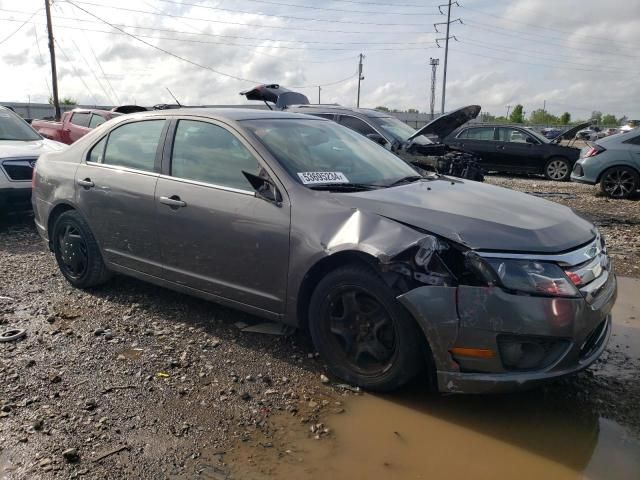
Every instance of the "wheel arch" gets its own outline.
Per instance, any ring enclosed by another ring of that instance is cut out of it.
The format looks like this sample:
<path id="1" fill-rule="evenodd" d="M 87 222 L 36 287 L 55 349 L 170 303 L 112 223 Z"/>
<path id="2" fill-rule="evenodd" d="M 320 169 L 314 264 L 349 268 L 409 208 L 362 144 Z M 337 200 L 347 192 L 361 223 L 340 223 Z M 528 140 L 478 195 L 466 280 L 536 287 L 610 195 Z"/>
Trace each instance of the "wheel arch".
<path id="1" fill-rule="evenodd" d="M 621 162 L 623 163 L 616 163 L 608 166 L 601 171 L 598 175 L 597 179 L 595 183 L 599 184 L 601 180 L 604 173 L 613 168 L 618 168 L 623 167 L 628 168 L 634 171 L 639 177 L 640 175 L 640 169 L 637 167 L 628 163 Z"/>
<path id="2" fill-rule="evenodd" d="M 311 297 L 319 281 L 327 274 L 337 268 L 350 264 L 357 264 L 370 266 L 374 273 L 379 262 L 373 255 L 357 250 L 343 250 L 322 258 L 310 267 L 304 276 L 297 295 L 296 316 L 298 320 L 298 325 L 300 328 L 307 329 L 309 320 L 308 309 Z"/>
<path id="3" fill-rule="evenodd" d="M 47 231 L 49 246 L 52 247 L 52 243 L 51 234 L 56 221 L 62 214 L 68 211 L 73 210 L 77 210 L 74 206 L 69 203 L 63 202 L 57 204 L 50 212 L 47 221 Z"/>

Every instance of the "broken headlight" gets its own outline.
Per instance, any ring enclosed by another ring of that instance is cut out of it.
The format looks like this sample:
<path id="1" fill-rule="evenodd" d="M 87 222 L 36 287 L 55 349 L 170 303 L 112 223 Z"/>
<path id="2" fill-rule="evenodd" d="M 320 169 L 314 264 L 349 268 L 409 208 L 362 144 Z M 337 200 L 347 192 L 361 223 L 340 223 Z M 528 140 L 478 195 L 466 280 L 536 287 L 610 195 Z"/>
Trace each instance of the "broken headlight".
<path id="1" fill-rule="evenodd" d="M 579 296 L 579 292 L 575 286 L 567 277 L 563 270 L 557 264 L 532 260 L 486 259 L 474 254 L 467 256 L 467 265 L 489 285 L 499 285 L 507 289 L 527 293 L 542 295 L 569 297 Z"/>

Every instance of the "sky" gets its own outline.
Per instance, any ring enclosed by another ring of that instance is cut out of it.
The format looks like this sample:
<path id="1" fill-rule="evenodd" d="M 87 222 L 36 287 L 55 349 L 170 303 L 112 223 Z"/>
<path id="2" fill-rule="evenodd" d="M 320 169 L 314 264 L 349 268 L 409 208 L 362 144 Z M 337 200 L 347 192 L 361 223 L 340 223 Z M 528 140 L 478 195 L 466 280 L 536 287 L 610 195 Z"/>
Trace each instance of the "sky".
<path id="1" fill-rule="evenodd" d="M 52 9 L 60 97 L 70 97 L 86 105 L 98 105 L 174 103 L 167 88 L 184 104 L 247 104 L 239 92 L 261 83 L 277 83 L 306 94 L 312 103 L 317 103 L 319 84 L 322 103 L 356 104 L 358 54 L 364 54 L 361 106 L 429 110 L 431 70 L 428 59 L 438 58 L 435 112 L 440 111 L 444 57 L 444 49 L 445 25 L 433 25 L 447 21 L 434 0 L 335 0 L 331 1 L 287 0 L 55 0 Z M 470 104 L 481 104 L 483 111 L 502 116 L 518 102 L 529 112 L 544 107 L 554 115 L 568 110 L 574 119 L 589 119 L 593 110 L 640 119 L 640 1 L 631 0 L 461 0 L 451 10 L 452 23 L 447 75 L 446 110 Z M 51 78 L 43 0 L 0 0 L 0 101 L 46 102 L 50 96 Z"/>

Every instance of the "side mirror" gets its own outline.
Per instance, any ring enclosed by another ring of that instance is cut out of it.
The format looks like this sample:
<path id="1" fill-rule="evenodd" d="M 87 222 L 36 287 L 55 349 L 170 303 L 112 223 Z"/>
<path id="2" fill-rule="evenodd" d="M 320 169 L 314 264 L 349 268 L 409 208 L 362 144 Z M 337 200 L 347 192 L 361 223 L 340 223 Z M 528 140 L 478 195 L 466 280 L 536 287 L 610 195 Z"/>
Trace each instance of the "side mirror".
<path id="1" fill-rule="evenodd" d="M 526 143 L 532 144 L 536 144 L 537 143 L 535 139 L 529 136 L 528 135 L 525 139 Z"/>
<path id="2" fill-rule="evenodd" d="M 377 133 L 371 133 L 366 135 L 366 137 L 375 142 L 383 146 L 387 145 L 387 140 L 379 134 Z"/>
<path id="3" fill-rule="evenodd" d="M 255 196 L 274 204 L 280 208 L 282 205 L 282 196 L 278 188 L 271 179 L 258 176 L 242 170 L 243 174 L 255 191 Z"/>

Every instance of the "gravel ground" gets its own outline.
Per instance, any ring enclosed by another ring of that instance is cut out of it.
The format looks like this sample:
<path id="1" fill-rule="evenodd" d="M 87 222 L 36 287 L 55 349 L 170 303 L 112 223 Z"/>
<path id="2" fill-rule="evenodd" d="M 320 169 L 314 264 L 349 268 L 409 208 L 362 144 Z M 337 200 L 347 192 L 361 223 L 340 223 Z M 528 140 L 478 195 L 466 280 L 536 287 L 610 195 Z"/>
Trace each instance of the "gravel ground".
<path id="1" fill-rule="evenodd" d="M 0 219 L 0 330 L 23 327 L 28 333 L 22 341 L 0 344 L 0 478 L 17 479 L 48 478 L 232 478 L 229 450 L 239 444 L 268 449 L 278 442 L 278 433 L 290 429 L 303 429 L 307 435 L 330 439 L 331 434 L 316 426 L 325 413 L 340 411 L 343 397 L 351 395 L 322 382 L 323 366 L 304 333 L 285 337 L 242 333 L 234 323 L 257 321 L 250 316 L 121 276 L 99 289 L 84 292 L 70 288 L 58 271 L 54 259 L 39 239 L 28 214 Z M 488 177 L 488 182 L 526 191 L 567 193 L 566 198 L 553 198 L 596 222 L 606 237 L 619 272 L 640 277 L 640 210 L 638 201 L 611 201 L 593 195 L 593 188 L 572 184 L 557 184 L 538 179 Z M 627 380 L 597 374 L 597 368 L 550 386 L 552 394 L 574 399 L 637 430 L 640 422 L 637 400 L 640 394 L 637 379 Z M 601 367 L 621 365 L 630 359 L 612 343 L 600 363 Z"/>

